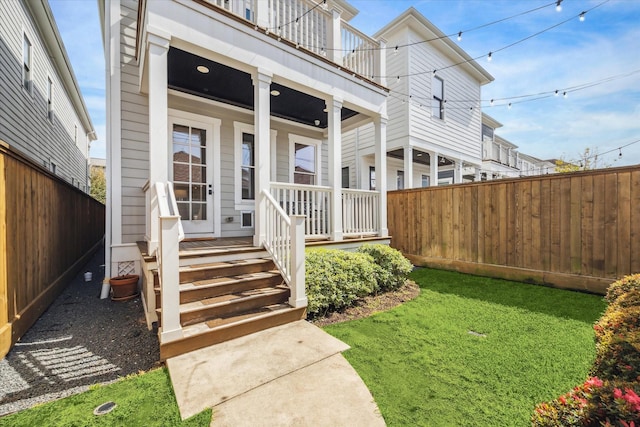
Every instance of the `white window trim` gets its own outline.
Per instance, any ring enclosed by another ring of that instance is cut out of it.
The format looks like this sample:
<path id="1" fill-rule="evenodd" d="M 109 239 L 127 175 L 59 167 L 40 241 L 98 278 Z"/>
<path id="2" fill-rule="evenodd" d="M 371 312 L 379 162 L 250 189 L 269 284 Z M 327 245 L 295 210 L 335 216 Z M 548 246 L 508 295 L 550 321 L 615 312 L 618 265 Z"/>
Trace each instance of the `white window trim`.
<path id="1" fill-rule="evenodd" d="M 321 167 L 321 150 L 322 140 L 307 137 L 290 133 L 288 134 L 289 144 L 289 182 L 294 183 L 295 159 L 295 144 L 299 144 L 311 146 L 315 146 L 316 150 L 316 177 L 315 181 L 318 186 L 322 184 Z"/>
<path id="2" fill-rule="evenodd" d="M 50 105 L 49 103 L 49 99 L 46 100 L 47 104 L 47 112 L 46 112 L 48 120 L 53 124 L 54 115 L 55 107 L 54 109 L 55 91 L 55 86 L 53 78 L 49 73 L 47 76 L 47 92 L 48 98 L 50 95 Z M 50 94 L 48 93 L 50 89 Z"/>
<path id="3" fill-rule="evenodd" d="M 33 42 L 34 38 L 23 27 L 22 32 L 22 42 L 21 53 L 22 53 L 20 62 L 21 72 L 20 71 L 21 79 L 21 86 L 27 93 L 33 97 L 34 91 L 34 46 Z M 24 77 L 24 40 L 26 39 L 30 42 L 29 52 L 29 83 L 28 87 L 25 86 Z"/>
<path id="4" fill-rule="evenodd" d="M 433 113 L 433 105 L 431 111 L 431 118 L 441 121 L 444 121 L 446 117 L 446 113 L 445 104 L 446 106 L 445 98 L 446 100 L 445 91 L 445 81 L 443 77 L 437 76 L 433 76 L 432 81 L 432 86 L 431 90 L 432 92 L 432 100 L 436 99 L 433 94 L 434 91 L 433 86 L 433 81 L 437 79 L 442 82 L 442 99 L 440 100 L 441 104 L 441 110 L 440 115 L 436 116 Z"/>
<path id="5" fill-rule="evenodd" d="M 242 158 L 242 134 L 246 133 L 255 135 L 254 125 L 241 122 L 233 121 L 234 131 L 234 161 L 235 201 L 235 211 L 255 211 L 255 200 L 242 200 L 242 176 L 241 172 Z M 270 131 L 270 147 L 274 147 L 276 144 L 277 131 L 272 129 Z M 270 153 L 270 156 L 274 156 L 276 153 Z"/>

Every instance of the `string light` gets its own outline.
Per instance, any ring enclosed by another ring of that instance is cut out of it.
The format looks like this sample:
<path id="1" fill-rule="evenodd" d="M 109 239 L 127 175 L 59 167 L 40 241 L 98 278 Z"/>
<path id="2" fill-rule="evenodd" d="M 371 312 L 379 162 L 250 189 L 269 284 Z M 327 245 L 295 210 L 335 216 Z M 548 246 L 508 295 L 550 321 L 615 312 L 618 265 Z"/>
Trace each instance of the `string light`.
<path id="1" fill-rule="evenodd" d="M 490 102 L 490 106 L 493 106 L 494 104 L 494 99 L 491 99 Z"/>
<path id="2" fill-rule="evenodd" d="M 563 94 L 563 97 L 566 99 L 568 96 L 568 94 L 566 90 Z"/>
<path id="3" fill-rule="evenodd" d="M 508 109 L 511 110 L 512 106 L 512 105 L 511 101 L 508 105 Z"/>
<path id="4" fill-rule="evenodd" d="M 492 52 L 489 52 L 487 59 L 488 62 L 491 62 L 492 60 Z"/>
<path id="5" fill-rule="evenodd" d="M 556 5 L 556 10 L 557 12 L 561 12 L 562 11 L 562 7 L 561 4 L 563 0 L 557 0 Z"/>
<path id="6" fill-rule="evenodd" d="M 462 31 L 458 32 L 457 40 L 460 41 L 462 40 Z"/>
<path id="7" fill-rule="evenodd" d="M 580 13 L 579 18 L 580 21 L 583 22 L 585 21 L 585 18 L 586 12 L 584 11 Z"/>

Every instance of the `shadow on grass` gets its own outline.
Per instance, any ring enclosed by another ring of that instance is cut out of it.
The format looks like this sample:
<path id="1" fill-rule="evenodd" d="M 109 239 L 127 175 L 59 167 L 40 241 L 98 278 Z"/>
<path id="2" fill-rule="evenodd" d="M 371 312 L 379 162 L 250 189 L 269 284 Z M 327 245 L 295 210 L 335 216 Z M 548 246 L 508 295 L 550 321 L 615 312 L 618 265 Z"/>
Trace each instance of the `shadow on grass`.
<path id="1" fill-rule="evenodd" d="M 511 281 L 476 276 L 454 272 L 424 268 L 417 268 L 410 276 L 421 288 L 444 294 L 453 294 L 464 298 L 475 299 L 501 305 L 519 308 L 560 318 L 565 318 L 594 324 L 606 307 L 606 303 L 601 296 Z"/>

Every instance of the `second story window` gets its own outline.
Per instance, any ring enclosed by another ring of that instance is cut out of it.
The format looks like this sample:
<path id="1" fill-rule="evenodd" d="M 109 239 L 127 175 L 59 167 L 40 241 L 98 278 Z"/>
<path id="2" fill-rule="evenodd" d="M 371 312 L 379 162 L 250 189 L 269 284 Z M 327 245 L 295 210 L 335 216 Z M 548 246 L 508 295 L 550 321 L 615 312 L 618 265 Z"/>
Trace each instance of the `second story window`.
<path id="1" fill-rule="evenodd" d="M 47 114 L 48 118 L 52 123 L 53 121 L 53 83 L 50 77 L 49 76 L 47 83 Z"/>
<path id="2" fill-rule="evenodd" d="M 25 33 L 23 37 L 23 87 L 31 93 L 32 87 L 32 45 Z"/>
<path id="3" fill-rule="evenodd" d="M 434 76 L 432 82 L 432 116 L 440 119 L 444 119 L 444 81 L 440 78 Z"/>

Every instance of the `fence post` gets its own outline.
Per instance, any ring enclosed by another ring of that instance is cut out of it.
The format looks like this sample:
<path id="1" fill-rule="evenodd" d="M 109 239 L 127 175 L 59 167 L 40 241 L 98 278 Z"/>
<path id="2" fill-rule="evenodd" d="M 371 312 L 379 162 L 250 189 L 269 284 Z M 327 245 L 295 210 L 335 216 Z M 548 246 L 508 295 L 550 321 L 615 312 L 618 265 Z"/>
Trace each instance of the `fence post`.
<path id="1" fill-rule="evenodd" d="M 298 308 L 307 306 L 307 299 L 305 291 L 305 232 L 304 227 L 305 215 L 290 215 L 291 225 L 291 285 L 289 303 L 292 307 Z"/>

